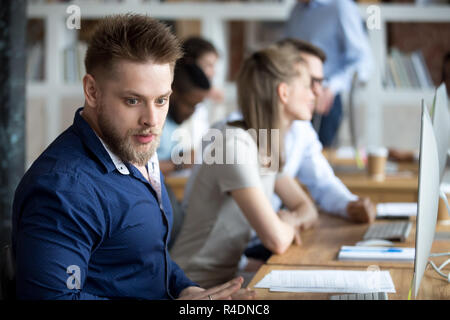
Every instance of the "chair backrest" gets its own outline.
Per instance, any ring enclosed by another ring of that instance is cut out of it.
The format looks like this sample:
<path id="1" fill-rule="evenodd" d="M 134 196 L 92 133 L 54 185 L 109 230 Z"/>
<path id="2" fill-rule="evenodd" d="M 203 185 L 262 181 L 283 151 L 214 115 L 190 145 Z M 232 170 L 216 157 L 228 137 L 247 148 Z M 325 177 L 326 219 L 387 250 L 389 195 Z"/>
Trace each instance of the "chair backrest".
<path id="1" fill-rule="evenodd" d="M 6 245 L 6 246 L 2 248 L 1 252 L 0 269 L 0 291 L 1 299 L 6 300 L 14 300 L 16 296 L 15 283 L 15 264 L 12 252 L 12 249 L 10 245 Z"/>
<path id="2" fill-rule="evenodd" d="M 173 224 L 169 242 L 168 247 L 169 251 L 171 249 L 181 229 L 184 219 L 184 211 L 180 203 L 177 199 L 174 193 L 168 185 L 166 185 L 166 187 L 171 204 L 172 208 L 173 216 Z"/>

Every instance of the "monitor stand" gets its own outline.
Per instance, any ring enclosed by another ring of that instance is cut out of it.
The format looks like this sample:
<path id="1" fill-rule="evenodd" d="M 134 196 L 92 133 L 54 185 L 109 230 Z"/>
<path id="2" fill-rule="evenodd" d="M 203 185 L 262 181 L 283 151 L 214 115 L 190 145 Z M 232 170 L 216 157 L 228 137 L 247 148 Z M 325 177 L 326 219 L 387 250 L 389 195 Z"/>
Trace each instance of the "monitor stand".
<path id="1" fill-rule="evenodd" d="M 450 273 L 446 274 L 441 271 L 444 269 L 449 263 L 450 265 L 450 258 L 448 259 L 443 263 L 439 266 L 436 265 L 431 259 L 431 258 L 438 257 L 446 256 L 450 256 L 450 252 L 446 252 L 448 253 L 440 253 L 430 254 L 430 258 L 428 262 L 428 264 L 432 266 L 435 271 L 441 276 L 444 278 L 450 283 Z"/>
<path id="2" fill-rule="evenodd" d="M 437 223 L 441 225 L 450 225 L 450 209 L 448 201 L 447 196 L 441 188 L 440 193 L 440 197 L 438 211 Z M 438 274 L 446 279 L 450 284 L 450 273 L 447 275 L 442 272 L 446 265 L 450 264 L 450 259 L 448 259 L 438 267 L 431 259 L 429 259 L 428 264 L 430 264 L 433 268 Z M 445 253 L 440 253 L 430 254 L 430 258 L 436 257 L 450 256 L 450 252 Z M 435 236 L 436 239 L 437 232 Z"/>

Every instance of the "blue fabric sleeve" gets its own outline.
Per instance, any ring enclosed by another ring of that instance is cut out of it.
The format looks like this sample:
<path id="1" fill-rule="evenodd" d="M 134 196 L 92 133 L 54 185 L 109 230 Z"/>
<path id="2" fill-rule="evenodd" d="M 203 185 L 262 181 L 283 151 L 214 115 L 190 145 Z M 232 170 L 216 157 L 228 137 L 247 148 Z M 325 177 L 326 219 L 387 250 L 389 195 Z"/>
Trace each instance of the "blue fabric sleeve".
<path id="1" fill-rule="evenodd" d="M 191 286 L 195 286 L 199 287 L 200 286 L 196 283 L 192 281 L 187 277 L 182 269 L 171 259 L 170 260 L 170 264 L 171 274 L 169 286 L 170 287 L 170 291 L 175 298 L 178 298 L 182 290 L 186 288 Z"/>
<path id="2" fill-rule="evenodd" d="M 82 188 L 84 192 L 80 192 L 79 184 L 87 181 L 78 178 L 62 174 L 53 174 L 49 176 L 40 176 L 32 189 L 25 192 L 18 228 L 15 250 L 16 262 L 16 282 L 17 298 L 36 300 L 44 299 L 83 300 L 107 299 L 96 296 L 82 290 L 85 282 L 91 253 L 101 241 L 106 225 L 102 210 L 88 188 Z M 75 284 L 78 277 L 79 285 Z"/>
<path id="3" fill-rule="evenodd" d="M 367 81 L 370 75 L 372 68 L 372 61 L 371 52 L 367 36 L 363 28 L 363 21 L 358 11 L 357 5 L 351 1 L 347 0 L 337 2 L 337 7 L 339 19 L 339 25 L 341 46 L 344 48 L 344 60 L 340 71 L 330 76 L 329 85 L 335 94 L 350 89 L 350 86 L 354 72 L 358 70 L 358 76 L 360 80 Z"/>

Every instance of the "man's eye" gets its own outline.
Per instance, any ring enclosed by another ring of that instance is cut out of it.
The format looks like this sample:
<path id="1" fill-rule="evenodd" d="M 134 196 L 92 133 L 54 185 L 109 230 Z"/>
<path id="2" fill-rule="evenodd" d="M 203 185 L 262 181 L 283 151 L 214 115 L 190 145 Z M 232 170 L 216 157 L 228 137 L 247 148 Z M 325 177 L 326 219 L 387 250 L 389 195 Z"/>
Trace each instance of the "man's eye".
<path id="1" fill-rule="evenodd" d="M 168 98 L 166 97 L 161 97 L 163 98 L 158 98 L 156 101 L 157 104 L 160 105 L 164 105 L 168 100 Z"/>
<path id="2" fill-rule="evenodd" d="M 135 98 L 130 98 L 126 99 L 127 104 L 132 105 L 137 105 L 139 102 L 139 100 Z"/>

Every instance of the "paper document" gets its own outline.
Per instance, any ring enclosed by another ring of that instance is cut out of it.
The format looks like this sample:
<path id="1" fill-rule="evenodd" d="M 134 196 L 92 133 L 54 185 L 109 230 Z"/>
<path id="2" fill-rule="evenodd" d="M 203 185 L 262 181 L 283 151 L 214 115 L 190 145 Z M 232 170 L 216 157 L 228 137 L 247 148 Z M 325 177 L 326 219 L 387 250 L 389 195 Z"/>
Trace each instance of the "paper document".
<path id="1" fill-rule="evenodd" d="M 377 203 L 377 217 L 408 217 L 417 215 L 417 202 L 389 202 L 387 203 Z"/>
<path id="2" fill-rule="evenodd" d="M 384 292 L 395 293 L 395 288 L 389 272 L 376 270 L 360 271 L 328 270 L 273 270 L 254 286 L 257 288 L 268 288 L 272 291 L 299 292 L 326 292 L 359 293 Z"/>
<path id="3" fill-rule="evenodd" d="M 391 247 L 384 247 L 362 246 L 343 246 L 340 251 L 338 257 L 339 260 L 365 260 L 388 261 L 413 261 L 415 256 L 415 248 Z"/>
<path id="4" fill-rule="evenodd" d="M 353 147 L 349 146 L 343 146 L 345 147 L 340 147 L 337 149 L 335 154 L 337 159 L 354 159 L 356 154 L 355 150 Z"/>

